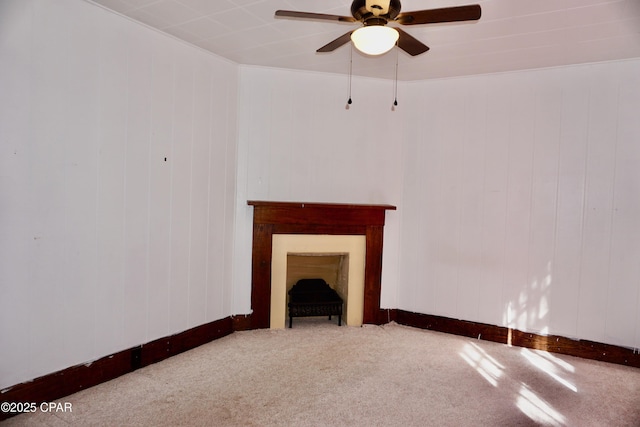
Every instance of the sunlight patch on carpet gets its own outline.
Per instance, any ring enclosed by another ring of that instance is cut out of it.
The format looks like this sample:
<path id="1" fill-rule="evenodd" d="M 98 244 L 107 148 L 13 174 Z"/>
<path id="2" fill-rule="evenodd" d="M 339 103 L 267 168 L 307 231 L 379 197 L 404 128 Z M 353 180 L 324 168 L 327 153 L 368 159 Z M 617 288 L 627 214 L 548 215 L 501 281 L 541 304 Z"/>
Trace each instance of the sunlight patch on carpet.
<path id="1" fill-rule="evenodd" d="M 499 380 L 505 367 L 489 355 L 484 349 L 473 343 L 466 343 L 459 355 L 486 380 L 496 388 Z"/>
<path id="2" fill-rule="evenodd" d="M 577 386 L 560 375 L 574 372 L 573 366 L 566 362 L 552 356 L 545 352 L 535 352 L 525 348 L 523 348 L 520 352 L 523 357 L 530 363 L 537 368 L 548 375 L 559 383 L 566 387 L 570 390 L 577 393 Z M 548 357 L 542 357 L 546 353 Z"/>
<path id="3" fill-rule="evenodd" d="M 516 404 L 517 406 L 524 414 L 537 423 L 555 426 L 562 426 L 566 425 L 566 420 L 564 416 L 556 410 L 547 402 L 536 394 L 524 384 L 522 384 Z"/>

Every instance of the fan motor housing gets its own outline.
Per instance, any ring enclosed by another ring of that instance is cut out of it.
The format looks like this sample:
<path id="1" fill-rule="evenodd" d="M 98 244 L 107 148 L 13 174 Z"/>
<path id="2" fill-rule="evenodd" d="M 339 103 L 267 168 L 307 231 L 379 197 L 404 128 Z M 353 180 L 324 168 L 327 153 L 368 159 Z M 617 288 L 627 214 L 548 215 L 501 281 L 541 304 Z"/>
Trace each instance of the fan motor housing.
<path id="1" fill-rule="evenodd" d="M 351 13 L 354 18 L 359 21 L 365 21 L 370 18 L 375 17 L 373 13 L 367 9 L 366 5 L 367 1 L 365 0 L 354 0 L 351 7 Z M 378 16 L 379 18 L 383 18 L 387 20 L 394 20 L 400 12 L 401 8 L 401 4 L 399 0 L 379 0 L 380 2 L 384 2 L 389 1 L 388 13 Z"/>

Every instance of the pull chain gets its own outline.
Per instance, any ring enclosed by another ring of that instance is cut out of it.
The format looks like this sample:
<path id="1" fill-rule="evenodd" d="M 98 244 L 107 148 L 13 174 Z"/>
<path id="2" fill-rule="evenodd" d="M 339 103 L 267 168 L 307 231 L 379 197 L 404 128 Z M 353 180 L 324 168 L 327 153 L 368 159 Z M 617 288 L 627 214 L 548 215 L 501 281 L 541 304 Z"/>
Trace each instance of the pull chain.
<path id="1" fill-rule="evenodd" d="M 398 73 L 398 54 L 399 50 L 396 42 L 396 59 L 395 70 L 394 91 L 394 100 L 393 104 L 391 108 L 392 111 L 395 111 L 395 107 L 398 105 L 397 98 L 397 93 Z"/>
<path id="2" fill-rule="evenodd" d="M 348 100 L 345 109 L 349 109 L 349 108 L 352 103 L 351 92 L 352 74 L 352 70 L 353 50 L 353 45 L 351 44 L 350 56 L 349 69 L 348 91 Z"/>

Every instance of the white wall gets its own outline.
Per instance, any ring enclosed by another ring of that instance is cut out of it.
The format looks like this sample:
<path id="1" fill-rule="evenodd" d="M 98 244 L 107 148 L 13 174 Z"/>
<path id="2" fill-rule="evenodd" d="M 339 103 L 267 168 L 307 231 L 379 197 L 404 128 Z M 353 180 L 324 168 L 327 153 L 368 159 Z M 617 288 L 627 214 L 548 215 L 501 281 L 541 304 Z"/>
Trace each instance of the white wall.
<path id="1" fill-rule="evenodd" d="M 512 327 L 526 331 L 554 334 L 640 348 L 640 176 L 640 60 L 628 61 L 408 84 L 407 127 L 415 131 L 405 133 L 403 204 L 400 208 L 401 222 L 398 307 L 406 310 Z"/>
<path id="2" fill-rule="evenodd" d="M 85 2 L 74 0 L 5 0 L 0 3 L 0 325 L 0 388 L 5 387 L 230 315 L 235 180 L 237 117 L 237 65 L 221 60 Z"/>
<path id="3" fill-rule="evenodd" d="M 298 201 L 397 205 L 400 201 L 402 176 L 399 169 L 402 156 L 402 93 L 397 111 L 390 111 L 393 100 L 393 81 L 354 78 L 352 86 L 353 103 L 349 109 L 345 109 L 348 93 L 348 77 L 344 76 L 249 67 L 241 67 L 239 113 L 240 126 L 238 148 L 237 246 L 235 256 L 234 313 L 250 313 L 251 265 L 252 208 L 246 205 L 248 200 Z M 384 243 L 382 307 L 396 307 L 395 291 L 396 261 L 398 234 L 398 212 L 387 210 Z"/>

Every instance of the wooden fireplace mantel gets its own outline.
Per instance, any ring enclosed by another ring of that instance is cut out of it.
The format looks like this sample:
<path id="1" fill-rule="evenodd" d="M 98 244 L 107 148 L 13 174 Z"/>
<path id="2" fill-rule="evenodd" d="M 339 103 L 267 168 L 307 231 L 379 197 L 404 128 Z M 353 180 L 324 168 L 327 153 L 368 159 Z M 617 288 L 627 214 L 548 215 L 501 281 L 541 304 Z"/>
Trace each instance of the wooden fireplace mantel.
<path id="1" fill-rule="evenodd" d="M 387 321 L 380 308 L 381 275 L 382 269 L 383 231 L 386 210 L 397 210 L 393 205 L 335 204 L 296 202 L 248 201 L 248 205 L 254 206 L 253 225 L 252 277 L 251 307 L 252 305 L 251 328 L 268 328 L 270 324 L 272 241 L 273 234 L 318 234 L 341 235 L 366 235 L 364 299 L 363 323 L 381 324 Z"/>

